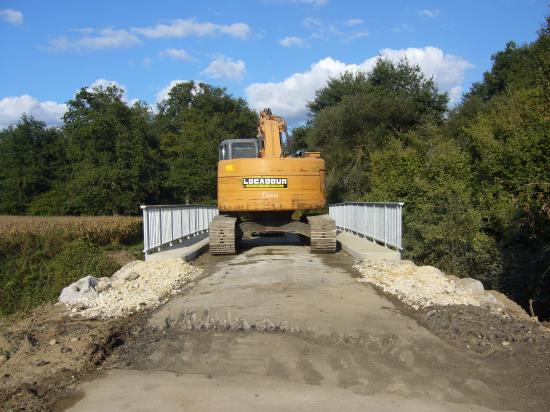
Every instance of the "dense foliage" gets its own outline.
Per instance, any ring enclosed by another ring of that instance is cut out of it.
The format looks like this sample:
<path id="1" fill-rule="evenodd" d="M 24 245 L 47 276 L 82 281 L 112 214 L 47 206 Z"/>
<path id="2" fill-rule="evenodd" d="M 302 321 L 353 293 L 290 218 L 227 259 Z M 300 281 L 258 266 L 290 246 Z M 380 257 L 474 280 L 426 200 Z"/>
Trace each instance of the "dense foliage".
<path id="1" fill-rule="evenodd" d="M 493 56 L 493 66 L 480 82 L 475 83 L 458 106 L 447 113 L 447 95 L 439 92 L 432 80 L 423 76 L 419 68 L 402 61 L 396 64 L 381 59 L 370 73 L 346 73 L 328 82 L 309 104 L 310 118 L 307 126 L 299 128 L 289 142 L 293 150 L 306 148 L 320 150 L 328 162 L 328 188 L 331 201 L 354 200 L 400 201 L 406 202 L 404 220 L 405 256 L 421 263 L 432 264 L 458 276 L 471 276 L 482 280 L 486 287 L 502 290 L 527 308 L 531 302 L 536 313 L 546 319 L 550 313 L 550 18 L 535 42 L 518 47 L 512 42 Z"/>
<path id="2" fill-rule="evenodd" d="M 60 128 L 47 128 L 44 123 L 24 116 L 18 124 L 0 132 L 0 213 L 9 214 L 69 215 L 139 214 L 139 204 L 202 202 L 212 203 L 215 198 L 216 163 L 218 156 L 217 146 L 223 139 L 255 136 L 257 123 L 256 116 L 243 99 L 232 98 L 224 89 L 201 83 L 188 82 L 177 84 L 159 106 L 156 114 L 143 103 L 138 102 L 130 106 L 124 101 L 122 90 L 115 86 L 106 87 L 82 88 L 67 104 L 68 108 Z"/>
<path id="3" fill-rule="evenodd" d="M 55 301 L 63 287 L 84 276 L 89 275 L 97 277 L 110 276 L 122 263 L 113 257 L 111 250 L 116 250 L 119 255 L 121 249 L 127 249 L 127 245 L 140 241 L 142 230 L 141 219 L 137 217 L 47 217 L 25 216 L 0 216 L 0 316 L 32 308 L 44 302 Z"/>

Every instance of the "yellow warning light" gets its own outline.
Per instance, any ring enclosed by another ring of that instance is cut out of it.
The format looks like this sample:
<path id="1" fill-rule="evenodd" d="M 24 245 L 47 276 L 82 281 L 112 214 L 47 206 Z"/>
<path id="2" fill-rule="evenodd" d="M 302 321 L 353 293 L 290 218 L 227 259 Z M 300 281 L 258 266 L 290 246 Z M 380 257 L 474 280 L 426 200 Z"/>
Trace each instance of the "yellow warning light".
<path id="1" fill-rule="evenodd" d="M 229 165 L 225 165 L 225 171 L 228 172 L 234 172 L 235 170 L 235 165 L 233 164 L 227 164 Z"/>

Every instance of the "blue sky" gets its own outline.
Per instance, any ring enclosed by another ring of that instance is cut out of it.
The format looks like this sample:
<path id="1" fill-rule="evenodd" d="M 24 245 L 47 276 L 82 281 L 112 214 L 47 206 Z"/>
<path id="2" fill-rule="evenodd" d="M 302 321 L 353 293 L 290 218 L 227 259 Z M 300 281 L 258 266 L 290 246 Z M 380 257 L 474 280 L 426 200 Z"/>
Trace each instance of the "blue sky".
<path id="1" fill-rule="evenodd" d="M 346 70 L 369 70 L 379 54 L 394 60 L 406 57 L 436 79 L 441 89 L 449 93 L 453 102 L 459 101 L 461 94 L 491 66 L 490 57 L 510 40 L 520 43 L 533 41 L 550 8 L 547 0 L 377 1 L 311 0 L 179 1 L 158 0 L 153 2 L 125 1 L 0 1 L 0 128 L 13 124 L 25 111 L 50 124 L 57 124 L 65 108 L 64 104 L 80 87 L 116 83 L 126 88 L 126 100 L 141 99 L 154 106 L 176 81 L 195 79 L 226 87 L 232 95 L 245 97 L 255 110 L 269 105 L 275 113 L 286 117 L 291 124 L 298 124 L 306 117 L 305 103 L 328 78 Z"/>

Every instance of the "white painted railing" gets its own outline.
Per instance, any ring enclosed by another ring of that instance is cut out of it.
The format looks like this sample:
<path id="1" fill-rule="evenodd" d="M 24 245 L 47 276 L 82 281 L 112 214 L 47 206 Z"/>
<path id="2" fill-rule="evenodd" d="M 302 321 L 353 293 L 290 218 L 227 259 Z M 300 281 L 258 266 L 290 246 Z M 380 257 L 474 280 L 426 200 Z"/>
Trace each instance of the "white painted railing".
<path id="1" fill-rule="evenodd" d="M 348 231 L 380 243 L 387 247 L 395 249 L 398 253 L 402 253 L 402 212 L 404 203 L 396 202 L 347 202 L 338 204 L 329 205 L 329 214 L 336 222 L 337 229 L 343 231 Z"/>
<path id="2" fill-rule="evenodd" d="M 146 255 L 154 251 L 159 251 L 164 247 L 171 246 L 175 243 L 194 237 L 207 232 L 209 224 L 218 213 L 217 208 L 213 206 L 199 205 L 141 205 L 143 216 L 144 252 Z"/>

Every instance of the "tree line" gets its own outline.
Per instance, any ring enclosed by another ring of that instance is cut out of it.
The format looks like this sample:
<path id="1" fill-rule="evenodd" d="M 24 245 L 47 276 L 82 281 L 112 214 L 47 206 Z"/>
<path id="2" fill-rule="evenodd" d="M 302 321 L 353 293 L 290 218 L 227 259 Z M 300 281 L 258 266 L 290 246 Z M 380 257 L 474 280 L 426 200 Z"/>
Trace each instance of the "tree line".
<path id="1" fill-rule="evenodd" d="M 501 290 L 545 319 L 550 315 L 550 17 L 533 43 L 521 45 L 509 41 L 504 50 L 494 53 L 492 67 L 466 94 L 461 103 L 449 111 L 447 94 L 440 91 L 435 82 L 405 60 L 396 63 L 381 59 L 370 72 L 345 73 L 328 81 L 308 104 L 309 118 L 305 125 L 294 129 L 285 146 L 288 153 L 303 149 L 320 150 L 327 163 L 327 188 L 329 201 L 405 201 L 404 224 L 405 257 L 436 266 L 449 273 L 481 279 L 487 288 Z M 217 147 L 222 139 L 255 136 L 257 116 L 243 99 L 231 97 L 224 89 L 201 83 L 187 82 L 176 85 L 154 111 L 141 101 L 129 107 L 118 87 L 81 89 L 69 103 L 61 126 L 53 129 L 25 115 L 18 124 L 0 132 L 0 214 L 137 214 L 142 203 L 215 203 Z"/>
<path id="2" fill-rule="evenodd" d="M 202 83 L 187 82 L 176 84 L 154 113 L 143 101 L 129 106 L 123 99 L 123 90 L 115 86 L 81 89 L 69 102 L 60 127 L 48 128 L 44 123 L 24 115 L 18 124 L 0 132 L 0 214 L 75 215 L 139 214 L 139 204 L 178 203 L 213 203 L 216 197 L 216 166 L 219 142 L 224 139 L 256 135 L 257 117 L 242 98 L 234 98 L 223 89 Z"/>
<path id="3" fill-rule="evenodd" d="M 438 90 L 433 80 L 425 77 L 419 69 L 403 61 L 396 64 L 381 59 L 370 73 L 346 73 L 329 81 L 309 104 L 310 117 L 306 126 L 296 129 L 289 143 L 290 150 L 304 147 L 319 149 L 327 160 L 327 188 L 331 201 L 361 200 L 366 201 L 405 201 L 404 222 L 405 256 L 421 263 L 434 264 L 447 272 L 460 276 L 469 276 L 482 280 L 486 287 L 503 291 L 525 307 L 533 310 L 546 319 L 550 314 L 550 17 L 533 43 L 519 46 L 512 42 L 492 56 L 493 66 L 469 91 L 455 108 L 448 110 L 448 96 Z"/>

